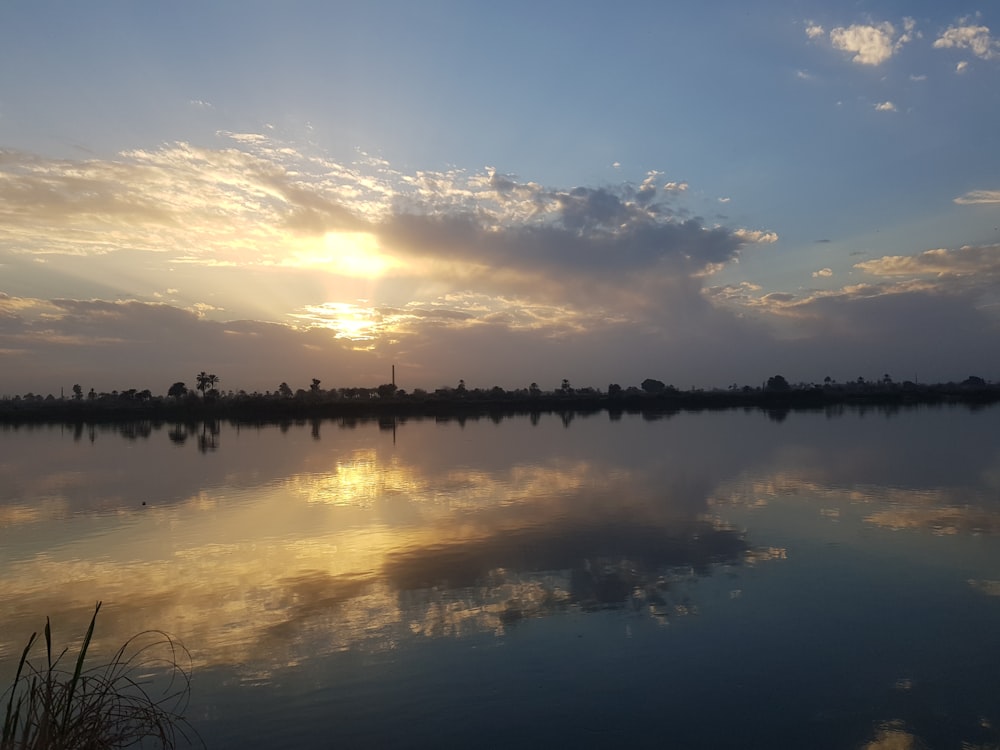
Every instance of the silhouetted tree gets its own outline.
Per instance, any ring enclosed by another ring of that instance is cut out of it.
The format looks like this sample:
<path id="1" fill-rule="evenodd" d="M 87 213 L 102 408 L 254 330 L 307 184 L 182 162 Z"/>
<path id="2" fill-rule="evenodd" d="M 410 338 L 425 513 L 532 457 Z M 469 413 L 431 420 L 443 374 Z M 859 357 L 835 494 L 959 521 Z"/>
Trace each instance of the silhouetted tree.
<path id="1" fill-rule="evenodd" d="M 619 384 L 615 383 L 611 383 L 608 387 L 608 395 L 613 397 L 614 396 L 619 396 L 622 392 L 622 388 Z"/>
<path id="2" fill-rule="evenodd" d="M 456 391 L 457 393 L 463 395 L 467 393 L 466 385 L 464 379 L 460 379 Z"/>
<path id="3" fill-rule="evenodd" d="M 532 397 L 537 397 L 541 395 L 541 390 L 536 382 L 532 382 L 529 387 L 529 395 Z"/>
<path id="4" fill-rule="evenodd" d="M 658 380 L 647 378 L 640 385 L 643 391 L 652 394 L 662 393 L 666 388 L 666 384 Z"/>
<path id="5" fill-rule="evenodd" d="M 167 392 L 168 397 L 172 397 L 176 399 L 180 399 L 187 395 L 188 391 L 186 384 L 180 381 L 178 381 L 171 385 Z"/>
<path id="6" fill-rule="evenodd" d="M 766 390 L 772 392 L 786 392 L 790 390 L 790 386 L 785 378 L 781 375 L 776 375 L 769 378 L 765 387 Z"/>
<path id="7" fill-rule="evenodd" d="M 83 396 L 83 392 L 82 388 L 79 384 L 75 384 L 72 388 L 74 400 L 82 400 Z"/>
<path id="8" fill-rule="evenodd" d="M 382 384 L 378 386 L 377 391 L 380 398 L 387 399 L 393 397 L 397 391 L 396 384 L 388 383 L 386 384 Z"/>
<path id="9" fill-rule="evenodd" d="M 293 396 L 293 392 L 287 382 L 283 382 L 278 386 L 278 391 L 279 395 L 283 398 L 290 398 Z"/>
<path id="10" fill-rule="evenodd" d="M 315 394 L 318 394 L 320 390 L 320 386 L 321 380 L 319 379 L 313 378 L 310 387 L 310 391 Z"/>
<path id="11" fill-rule="evenodd" d="M 560 392 L 565 395 L 573 394 L 573 389 L 568 379 L 563 379 L 560 386 Z"/>
<path id="12" fill-rule="evenodd" d="M 196 389 L 202 392 L 203 396 L 208 387 L 208 381 L 209 375 L 204 371 L 202 371 L 196 375 Z"/>

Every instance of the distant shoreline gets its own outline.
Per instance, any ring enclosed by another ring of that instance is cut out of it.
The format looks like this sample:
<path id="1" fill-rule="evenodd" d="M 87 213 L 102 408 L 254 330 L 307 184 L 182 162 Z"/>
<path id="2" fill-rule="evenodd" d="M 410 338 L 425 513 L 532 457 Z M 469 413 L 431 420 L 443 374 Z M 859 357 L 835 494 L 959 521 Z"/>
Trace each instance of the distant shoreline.
<path id="1" fill-rule="evenodd" d="M 546 392 L 532 395 L 494 390 L 381 396 L 367 390 L 359 397 L 307 393 L 289 397 L 273 395 L 246 394 L 206 397 L 191 395 L 178 399 L 172 397 L 77 399 L 7 399 L 0 401 L 0 423 L 13 424 L 27 423 L 106 422 L 144 420 L 184 422 L 193 420 L 222 419 L 254 422 L 317 418 L 374 418 L 410 417 L 453 418 L 547 413 L 655 413 L 752 408 L 777 414 L 798 410 L 811 410 L 842 406 L 892 408 L 921 405 L 960 404 L 979 406 L 1000 402 L 1000 384 L 947 384 L 927 385 L 875 385 L 865 388 L 852 384 L 773 391 L 765 389 L 645 392 L 635 389 L 611 395 L 586 389 L 582 392 Z"/>

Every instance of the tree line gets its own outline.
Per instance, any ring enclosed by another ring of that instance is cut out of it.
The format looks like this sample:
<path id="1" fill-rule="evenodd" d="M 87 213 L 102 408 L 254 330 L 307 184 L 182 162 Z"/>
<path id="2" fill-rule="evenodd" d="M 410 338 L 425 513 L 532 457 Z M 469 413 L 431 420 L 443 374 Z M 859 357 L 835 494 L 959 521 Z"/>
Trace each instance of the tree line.
<path id="1" fill-rule="evenodd" d="M 992 383 L 978 376 L 970 376 L 959 382 L 920 384 L 910 380 L 896 381 L 887 373 L 877 378 L 860 377 L 839 382 L 828 376 L 820 382 L 790 382 L 778 373 L 757 386 L 734 384 L 724 389 L 680 389 L 659 379 L 647 378 L 637 385 L 624 386 L 613 382 L 603 389 L 590 386 L 576 387 L 566 378 L 556 386 L 544 390 L 536 381 L 522 388 L 506 389 L 499 386 L 469 388 L 464 380 L 432 390 L 417 388 L 407 391 L 390 382 L 371 387 L 337 387 L 324 389 L 320 378 L 312 378 L 308 385 L 295 389 L 285 381 L 267 391 L 224 390 L 222 378 L 213 373 L 201 371 L 194 376 L 192 388 L 184 381 L 174 381 L 163 396 L 154 395 L 151 390 L 131 388 L 98 393 L 92 388 L 85 393 L 81 384 L 73 384 L 70 397 L 28 393 L 0 399 L 0 405 L 5 409 L 77 404 L 97 407 L 186 406 L 190 408 L 209 406 L 265 406 L 270 404 L 307 405 L 346 403 L 443 403 L 573 401 L 617 401 L 712 400 L 718 403 L 746 403 L 761 399 L 768 401 L 791 399 L 801 403 L 809 400 L 902 399 L 934 398 L 946 394 L 981 397 L 1000 394 L 1000 383 Z"/>

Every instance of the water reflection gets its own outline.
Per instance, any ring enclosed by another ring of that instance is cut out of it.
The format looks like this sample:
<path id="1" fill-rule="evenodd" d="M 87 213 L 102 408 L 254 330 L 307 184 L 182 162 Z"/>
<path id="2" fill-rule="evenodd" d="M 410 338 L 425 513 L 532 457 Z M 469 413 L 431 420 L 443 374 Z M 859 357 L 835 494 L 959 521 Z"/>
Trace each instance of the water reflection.
<path id="1" fill-rule="evenodd" d="M 199 668 L 226 668 L 246 684 L 262 685 L 331 653 L 392 654 L 435 639 L 508 638 L 539 623 L 619 613 L 656 628 L 689 621 L 699 613 L 749 618 L 743 636 L 757 647 L 737 654 L 761 675 L 774 666 L 765 645 L 773 632 L 808 639 L 790 628 L 810 618 L 827 621 L 826 601 L 851 590 L 853 599 L 837 600 L 836 618 L 857 611 L 856 621 L 838 624 L 812 658 L 834 658 L 839 643 L 878 630 L 865 608 L 878 612 L 886 627 L 912 627 L 858 593 L 867 584 L 889 592 L 917 564 L 924 578 L 950 581 L 956 613 L 975 599 L 985 607 L 999 601 L 997 533 L 1000 529 L 1000 409 L 978 413 L 941 409 L 828 419 L 826 414 L 789 413 L 781 422 L 755 411 L 672 415 L 665 420 L 579 414 L 570 424 L 558 414 L 511 421 L 290 422 L 279 426 L 200 424 L 0 431 L 0 563 L 5 573 L 0 600 L 0 659 L 6 668 L 45 614 L 66 632 L 79 633 L 97 598 L 105 601 L 96 649 L 116 647 L 125 636 L 150 627 L 169 629 L 189 647 Z M 927 682 L 907 655 L 874 677 L 894 694 L 921 695 Z M 928 734 L 922 726 L 872 723 L 875 734 L 855 737 L 854 746 L 890 747 Z M 852 564 L 856 579 L 814 578 L 835 558 L 837 575 Z M 843 545 L 859 551 L 856 556 L 837 556 Z M 913 460 L 943 454 L 948 461 Z"/>
<path id="2" fill-rule="evenodd" d="M 5 611 L 61 618 L 103 599 L 124 633 L 141 621 L 174 629 L 201 663 L 249 664 L 257 677 L 298 661 L 289 651 L 379 647 L 406 635 L 499 631 L 523 619 L 575 608 L 630 607 L 664 620 L 692 609 L 683 581 L 710 573 L 713 566 L 738 564 L 753 551 L 743 533 L 707 516 L 703 483 L 682 472 L 654 481 L 670 465 L 623 465 L 609 456 L 569 458 L 549 448 L 528 460 L 504 457 L 495 444 L 472 452 L 447 424 L 425 423 L 443 450 L 420 461 L 421 437 L 406 450 L 395 450 L 384 425 L 358 442 L 352 432 L 334 432 L 315 449 L 320 424 L 308 425 L 308 443 L 266 427 L 224 431 L 217 422 L 116 432 L 128 441 L 164 430 L 167 444 L 130 454 L 130 466 L 122 466 L 117 447 L 82 455 L 67 448 L 54 431 L 33 433 L 64 466 L 59 472 L 5 462 L 2 471 L 13 479 L 1 505 L 5 536 L 21 528 L 21 542 L 3 547 L 8 580 L 0 599 Z M 198 452 L 232 450 L 217 465 L 193 460 L 186 443 L 196 437 Z M 31 627 L 16 614 L 2 631 L 14 638 Z M 337 621 L 335 636 L 316 625 Z M 14 640 L 3 640 L 3 653 L 17 648 Z M 455 461 L 441 460 L 452 446 Z M 104 629 L 107 642 L 121 637 Z M 160 470 L 142 469 L 154 460 Z"/>

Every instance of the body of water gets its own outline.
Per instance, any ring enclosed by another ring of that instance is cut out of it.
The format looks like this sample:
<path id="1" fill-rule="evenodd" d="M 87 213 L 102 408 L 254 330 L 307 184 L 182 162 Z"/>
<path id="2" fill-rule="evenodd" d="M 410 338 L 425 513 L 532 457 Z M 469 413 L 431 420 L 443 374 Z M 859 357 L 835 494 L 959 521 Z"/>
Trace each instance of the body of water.
<path id="1" fill-rule="evenodd" d="M 82 635 L 97 600 L 103 601 L 94 649 L 107 654 L 136 631 L 167 630 L 189 648 L 194 673 L 188 716 L 209 748 L 538 746 L 720 748 L 994 747 L 1000 738 L 1000 408 L 928 407 L 912 409 L 773 414 L 750 410 L 617 417 L 544 414 L 500 420 L 321 421 L 247 427 L 231 424 L 0 427 L 0 676 L 8 680 L 27 637 L 51 616 L 57 643 Z"/>

